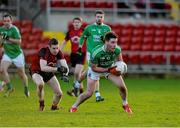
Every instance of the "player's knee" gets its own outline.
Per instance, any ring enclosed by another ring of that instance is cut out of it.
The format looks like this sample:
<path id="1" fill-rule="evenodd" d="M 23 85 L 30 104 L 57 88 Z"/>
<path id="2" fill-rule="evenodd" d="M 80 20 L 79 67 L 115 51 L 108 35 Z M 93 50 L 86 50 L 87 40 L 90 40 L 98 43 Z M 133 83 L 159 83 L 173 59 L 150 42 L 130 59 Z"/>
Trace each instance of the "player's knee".
<path id="1" fill-rule="evenodd" d="M 44 85 L 44 83 L 39 83 L 38 85 L 38 89 L 41 90 L 43 89 Z"/>
<path id="2" fill-rule="evenodd" d="M 21 79 L 26 80 L 27 80 L 27 77 L 25 73 L 20 73 L 19 75 Z"/>
<path id="3" fill-rule="evenodd" d="M 63 95 L 64 94 L 60 91 L 58 91 L 54 94 L 58 97 L 62 97 Z"/>

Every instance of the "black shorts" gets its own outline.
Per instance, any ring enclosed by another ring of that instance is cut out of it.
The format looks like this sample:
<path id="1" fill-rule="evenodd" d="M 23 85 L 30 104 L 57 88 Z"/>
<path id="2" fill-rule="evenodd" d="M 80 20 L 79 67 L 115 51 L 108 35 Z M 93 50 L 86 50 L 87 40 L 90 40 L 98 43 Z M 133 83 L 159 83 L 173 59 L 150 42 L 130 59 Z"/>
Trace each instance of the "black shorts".
<path id="1" fill-rule="evenodd" d="M 30 72 L 29 73 L 32 78 L 32 76 L 35 72 L 36 73 L 42 76 L 44 82 L 47 83 L 54 75 L 54 73 L 50 72 L 34 71 L 29 70 Z"/>
<path id="2" fill-rule="evenodd" d="M 71 53 L 70 58 L 71 66 L 74 67 L 77 65 L 75 64 L 80 64 L 84 65 L 85 63 L 86 57 L 86 53 L 82 53 L 82 55 L 77 54 L 75 53 Z"/>

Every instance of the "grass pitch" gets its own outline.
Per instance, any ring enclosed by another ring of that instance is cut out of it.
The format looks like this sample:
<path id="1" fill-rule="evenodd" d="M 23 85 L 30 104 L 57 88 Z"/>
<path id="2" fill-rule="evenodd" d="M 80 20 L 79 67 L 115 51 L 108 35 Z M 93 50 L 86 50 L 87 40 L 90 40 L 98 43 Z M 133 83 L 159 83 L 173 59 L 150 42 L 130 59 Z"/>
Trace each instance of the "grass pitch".
<path id="1" fill-rule="evenodd" d="M 133 115 L 131 117 L 123 111 L 121 103 L 121 99 L 119 96 L 117 88 L 110 82 L 104 79 L 100 80 L 101 87 L 100 87 L 102 96 L 105 98 L 105 102 L 96 103 L 95 100 L 95 96 L 94 96 L 80 106 L 77 113 L 69 113 L 68 110 L 77 98 L 73 97 L 69 97 L 65 92 L 72 87 L 72 78 L 69 84 L 60 81 L 61 85 L 64 95 L 60 105 L 64 109 L 57 111 L 51 111 L 50 108 L 51 106 L 53 93 L 51 89 L 47 84 L 45 87 L 45 112 L 38 112 L 38 100 L 36 92 L 36 87 L 30 78 L 29 81 L 29 85 L 31 94 L 31 98 L 26 98 L 23 93 L 23 89 L 20 81 L 18 77 L 14 76 L 12 79 L 12 83 L 14 84 L 15 88 L 15 92 L 13 92 L 11 96 L 7 98 L 3 97 L 3 92 L 0 93 L 0 127 L 7 126 L 21 126 L 38 127 L 42 126 L 47 127 L 78 127 L 82 126 L 87 127 L 119 127 L 123 126 L 125 127 L 132 126 L 130 127 L 138 126 L 136 127 L 142 126 L 144 127 L 149 126 L 156 127 L 154 126 L 162 127 L 160 126 L 173 127 L 180 126 L 180 83 L 179 79 L 170 78 L 168 79 L 142 78 L 125 78 L 129 93 L 128 101 L 133 111 Z"/>

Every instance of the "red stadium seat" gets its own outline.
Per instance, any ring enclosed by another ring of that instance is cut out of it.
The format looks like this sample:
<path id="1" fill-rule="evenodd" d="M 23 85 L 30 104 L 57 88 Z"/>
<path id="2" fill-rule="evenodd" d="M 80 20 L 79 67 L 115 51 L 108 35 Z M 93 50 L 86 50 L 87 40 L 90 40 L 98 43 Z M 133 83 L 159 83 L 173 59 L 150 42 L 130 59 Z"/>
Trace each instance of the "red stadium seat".
<path id="1" fill-rule="evenodd" d="M 0 26 L 3 26 L 3 22 L 1 20 L 0 22 Z"/>
<path id="2" fill-rule="evenodd" d="M 175 25 L 167 25 L 166 36 L 167 37 L 176 37 L 177 33 L 177 26 Z"/>
<path id="3" fill-rule="evenodd" d="M 119 37 L 118 41 L 119 39 L 119 42 L 120 46 L 122 44 L 130 44 L 131 42 L 131 37 Z"/>
<path id="4" fill-rule="evenodd" d="M 129 62 L 129 58 L 128 54 L 122 54 L 123 60 L 124 62 L 128 64 Z"/>
<path id="5" fill-rule="evenodd" d="M 174 51 L 175 49 L 174 50 L 175 45 L 173 44 L 165 44 L 164 47 L 164 51 Z"/>
<path id="6" fill-rule="evenodd" d="M 166 59 L 165 59 L 164 55 L 152 55 L 152 63 L 155 64 L 165 64 L 166 63 Z"/>
<path id="7" fill-rule="evenodd" d="M 95 1 L 85 1 L 84 6 L 86 8 L 96 8 L 97 6 Z"/>
<path id="8" fill-rule="evenodd" d="M 21 28 L 25 28 L 29 30 L 30 32 L 33 26 L 33 24 L 31 20 L 23 20 L 21 23 Z"/>
<path id="9" fill-rule="evenodd" d="M 144 32 L 144 36 L 154 36 L 155 30 L 155 25 L 151 24 L 149 24 L 145 26 Z"/>
<path id="10" fill-rule="evenodd" d="M 128 43 L 126 44 L 119 44 L 122 50 L 130 50 L 130 44 Z"/>
<path id="11" fill-rule="evenodd" d="M 176 44 L 180 45 L 180 37 L 177 37 L 176 40 Z"/>
<path id="12" fill-rule="evenodd" d="M 131 44 L 141 44 L 142 42 L 142 37 L 140 36 L 133 36 L 131 39 Z"/>
<path id="13" fill-rule="evenodd" d="M 161 36 L 159 37 L 154 37 L 154 44 L 159 44 L 163 45 L 165 41 L 164 39 L 165 38 Z"/>
<path id="14" fill-rule="evenodd" d="M 141 50 L 141 44 L 131 44 L 130 46 L 130 50 L 134 51 L 138 51 Z"/>
<path id="15" fill-rule="evenodd" d="M 141 54 L 140 56 L 141 64 L 151 64 L 152 62 L 152 56 L 150 55 L 143 55 Z"/>
<path id="16" fill-rule="evenodd" d="M 170 63 L 176 65 L 180 65 L 180 55 L 171 55 L 170 58 Z"/>
<path id="17" fill-rule="evenodd" d="M 50 2 L 51 7 L 63 7 L 63 1 L 51 0 L 51 4 Z"/>
<path id="18" fill-rule="evenodd" d="M 129 62 L 132 64 L 140 64 L 140 58 L 139 54 L 130 54 L 129 57 Z"/>
<path id="19" fill-rule="evenodd" d="M 39 37 L 39 40 L 41 38 L 43 34 L 43 30 L 39 28 L 33 28 L 31 33 L 34 37 L 35 36 Z"/>
<path id="20" fill-rule="evenodd" d="M 44 44 L 48 44 L 48 43 L 50 39 L 51 38 L 46 37 L 42 37 L 40 43 Z"/>
<path id="21" fill-rule="evenodd" d="M 166 26 L 164 25 L 156 25 L 155 34 L 155 36 L 161 36 L 162 37 L 163 36 L 164 37 L 166 33 Z"/>
<path id="22" fill-rule="evenodd" d="M 121 36 L 132 36 L 133 29 L 133 25 L 129 24 L 125 24 L 127 25 L 124 25 L 121 32 Z"/>
<path id="23" fill-rule="evenodd" d="M 12 22 L 14 23 L 13 24 L 20 29 L 21 27 L 21 21 L 17 20 L 16 20 Z"/>
<path id="24" fill-rule="evenodd" d="M 175 51 L 180 51 L 180 44 L 176 44 L 175 47 Z"/>
<path id="25" fill-rule="evenodd" d="M 166 37 L 165 40 L 165 44 L 176 44 L 176 39 L 173 35 L 172 37 Z"/>
<path id="26" fill-rule="evenodd" d="M 141 50 L 144 51 L 149 51 L 154 50 L 152 48 L 152 44 L 144 44 L 141 46 Z"/>
<path id="27" fill-rule="evenodd" d="M 163 51 L 164 49 L 163 44 L 155 44 L 152 46 L 152 50 L 155 51 Z"/>

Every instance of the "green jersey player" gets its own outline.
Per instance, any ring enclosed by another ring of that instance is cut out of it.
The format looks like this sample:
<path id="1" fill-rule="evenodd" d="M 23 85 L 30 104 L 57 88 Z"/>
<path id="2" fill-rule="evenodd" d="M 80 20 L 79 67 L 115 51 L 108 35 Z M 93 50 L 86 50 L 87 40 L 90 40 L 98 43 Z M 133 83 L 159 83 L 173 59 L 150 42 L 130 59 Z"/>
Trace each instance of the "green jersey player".
<path id="1" fill-rule="evenodd" d="M 80 39 L 80 46 L 79 51 L 81 51 L 82 44 L 86 41 L 87 53 L 87 60 L 89 64 L 90 56 L 90 55 L 92 51 L 92 49 L 99 45 L 103 45 L 103 40 L 104 36 L 107 32 L 111 31 L 111 28 L 107 25 L 103 23 L 104 21 L 104 12 L 101 10 L 97 10 L 95 13 L 96 22 L 87 26 L 84 31 Z M 99 83 L 98 81 L 96 87 L 95 91 L 96 99 L 97 102 L 102 101 L 105 99 L 100 96 L 99 87 Z"/>
<path id="2" fill-rule="evenodd" d="M 9 94 L 13 91 L 13 87 L 10 81 L 9 75 L 7 71 L 11 64 L 13 63 L 17 68 L 18 73 L 23 82 L 24 88 L 24 92 L 27 98 L 28 96 L 29 98 L 28 84 L 28 80 L 26 75 L 25 72 L 24 65 L 25 67 L 24 56 L 22 50 L 20 47 L 21 41 L 21 36 L 19 31 L 17 27 L 12 24 L 12 16 L 9 14 L 4 14 L 3 17 L 3 24 L 5 24 L 1 27 L 0 28 L 0 35 L 2 36 L 1 41 L 2 42 L 3 42 L 4 53 L 1 61 L 0 70 L 2 73 L 4 79 L 4 83 L 7 85 L 7 90 L 5 94 L 5 96 L 9 96 Z M 2 86 L 1 84 L 0 86 Z"/>
<path id="3" fill-rule="evenodd" d="M 114 32 L 108 32 L 105 36 L 105 44 L 101 46 L 98 46 L 92 50 L 91 59 L 91 65 L 89 69 L 88 70 L 87 85 L 87 89 L 85 92 L 80 95 L 69 111 L 72 112 L 76 112 L 79 105 L 92 96 L 96 84 L 100 78 L 100 76 L 104 76 L 109 80 L 113 82 L 118 88 L 123 102 L 123 107 L 124 111 L 128 113 L 132 113 L 132 111 L 129 106 L 127 100 L 127 89 L 121 74 L 116 75 L 115 67 L 112 67 L 113 63 L 117 61 L 123 61 L 120 47 L 117 46 L 118 37 L 117 36 Z"/>

